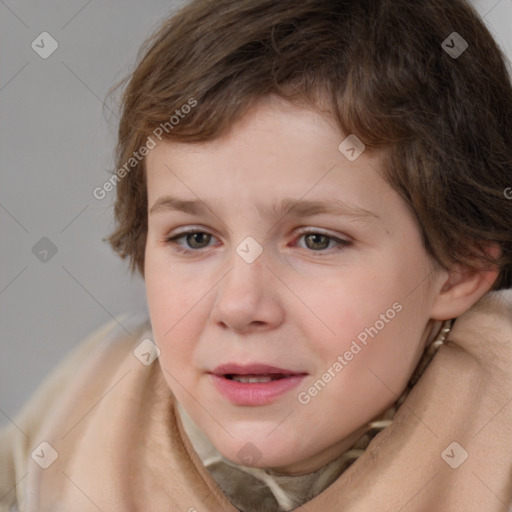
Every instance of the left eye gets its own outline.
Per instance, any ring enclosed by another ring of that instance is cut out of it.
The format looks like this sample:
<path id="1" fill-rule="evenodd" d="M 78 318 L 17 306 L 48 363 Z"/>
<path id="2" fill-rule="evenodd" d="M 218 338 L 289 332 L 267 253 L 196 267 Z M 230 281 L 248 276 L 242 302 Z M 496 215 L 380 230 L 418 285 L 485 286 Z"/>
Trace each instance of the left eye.
<path id="1" fill-rule="evenodd" d="M 303 239 L 305 244 L 305 248 L 310 249 L 314 251 L 321 251 L 332 248 L 338 246 L 346 246 L 350 245 L 350 242 L 319 232 L 309 232 L 300 234 L 299 240 Z"/>

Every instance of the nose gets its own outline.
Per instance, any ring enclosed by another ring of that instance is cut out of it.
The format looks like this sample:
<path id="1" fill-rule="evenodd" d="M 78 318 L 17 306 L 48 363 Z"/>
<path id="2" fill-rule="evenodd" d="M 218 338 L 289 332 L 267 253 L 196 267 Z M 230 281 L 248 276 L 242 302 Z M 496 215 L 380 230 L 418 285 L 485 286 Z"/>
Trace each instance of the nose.
<path id="1" fill-rule="evenodd" d="M 274 329 L 280 326 L 284 320 L 284 310 L 283 303 L 280 297 L 281 289 L 279 282 L 267 266 L 266 259 L 263 254 L 255 262 L 247 263 L 235 253 L 231 261 L 232 265 L 231 269 L 216 288 L 217 292 L 210 316 L 213 322 L 224 329 L 231 329 L 239 333 L 247 333 Z"/>

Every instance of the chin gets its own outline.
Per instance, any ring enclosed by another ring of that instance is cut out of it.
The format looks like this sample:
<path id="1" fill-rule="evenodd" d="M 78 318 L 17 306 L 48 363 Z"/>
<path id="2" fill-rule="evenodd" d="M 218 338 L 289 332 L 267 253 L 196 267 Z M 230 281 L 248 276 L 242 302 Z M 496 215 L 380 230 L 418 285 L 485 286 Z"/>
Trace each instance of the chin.
<path id="1" fill-rule="evenodd" d="M 298 463 L 297 455 L 297 450 L 291 446 L 284 446 L 280 442 L 277 450 L 275 442 L 270 443 L 263 436 L 260 442 L 254 437 L 247 436 L 245 441 L 241 441 L 235 442 L 230 438 L 226 445 L 219 446 L 214 443 L 217 450 L 227 459 L 236 464 L 256 468 L 278 468 L 293 465 Z"/>
<path id="2" fill-rule="evenodd" d="M 228 453 L 229 457 L 224 455 L 225 458 L 236 464 L 254 468 L 269 469 L 273 469 L 279 472 L 281 470 L 286 473 L 285 468 L 292 466 L 300 462 L 288 454 L 274 454 L 265 456 L 255 445 L 250 442 L 248 442 L 237 451 Z"/>

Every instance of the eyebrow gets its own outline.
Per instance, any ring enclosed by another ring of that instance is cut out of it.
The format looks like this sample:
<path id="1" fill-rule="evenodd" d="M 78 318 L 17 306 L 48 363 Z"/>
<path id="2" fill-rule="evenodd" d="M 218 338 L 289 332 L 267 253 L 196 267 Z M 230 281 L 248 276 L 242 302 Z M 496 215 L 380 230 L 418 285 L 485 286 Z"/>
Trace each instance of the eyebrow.
<path id="1" fill-rule="evenodd" d="M 277 218 L 281 218 L 289 214 L 295 217 L 307 217 L 320 214 L 329 214 L 339 216 L 348 216 L 354 219 L 366 220 L 379 218 L 379 216 L 372 212 L 354 205 L 349 205 L 339 200 L 333 199 L 322 201 L 316 201 L 288 198 L 284 198 L 268 207 L 256 206 L 259 213 L 262 217 Z M 185 200 L 170 196 L 162 196 L 156 200 L 150 210 L 149 214 L 161 213 L 171 211 L 180 211 L 192 215 L 206 214 L 208 211 L 212 211 L 205 202 L 198 200 Z"/>

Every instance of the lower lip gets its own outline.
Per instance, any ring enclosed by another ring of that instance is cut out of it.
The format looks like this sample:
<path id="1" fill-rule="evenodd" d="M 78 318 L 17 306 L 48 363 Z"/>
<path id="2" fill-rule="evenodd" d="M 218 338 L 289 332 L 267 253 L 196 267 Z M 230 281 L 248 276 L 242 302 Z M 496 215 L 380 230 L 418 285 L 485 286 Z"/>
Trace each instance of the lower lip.
<path id="1" fill-rule="evenodd" d="M 243 383 L 225 378 L 221 376 L 211 374 L 214 383 L 220 393 L 233 403 L 237 405 L 253 406 L 258 405 L 265 405 L 273 402 L 280 396 L 299 385 L 306 375 L 295 375 L 267 382 L 255 383 Z"/>

